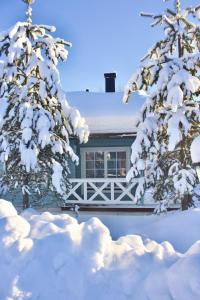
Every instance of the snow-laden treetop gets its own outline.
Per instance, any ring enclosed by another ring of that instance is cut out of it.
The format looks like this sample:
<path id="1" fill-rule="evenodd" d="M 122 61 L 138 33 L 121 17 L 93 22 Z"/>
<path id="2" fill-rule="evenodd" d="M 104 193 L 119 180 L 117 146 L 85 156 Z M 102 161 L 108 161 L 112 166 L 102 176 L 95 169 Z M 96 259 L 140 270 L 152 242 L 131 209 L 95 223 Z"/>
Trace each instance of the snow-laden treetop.
<path id="1" fill-rule="evenodd" d="M 165 33 L 165 37 L 154 45 L 148 52 L 146 56 L 141 61 L 141 67 L 138 72 L 134 73 L 126 88 L 124 98 L 124 102 L 127 102 L 131 92 L 144 89 L 145 90 L 157 82 L 159 72 L 166 64 L 166 68 L 162 74 L 162 77 L 159 81 L 158 89 L 161 89 L 163 84 L 167 81 L 167 77 L 169 74 L 170 68 L 170 62 L 177 56 L 182 59 L 176 59 L 177 63 L 177 70 L 190 59 L 188 68 L 194 68 L 199 60 L 200 56 L 199 52 L 200 44 L 200 30 L 199 26 L 190 20 L 190 15 L 199 20 L 200 18 L 200 6 L 195 7 L 191 7 L 181 10 L 180 1 L 176 1 L 176 12 L 168 8 L 164 14 L 155 15 L 153 14 L 141 13 L 141 16 L 149 17 L 153 19 L 152 27 L 159 25 L 163 27 Z M 198 83 L 194 79 L 183 77 L 183 81 L 188 80 L 188 83 L 192 92 L 194 92 Z M 193 57 L 191 61 L 191 53 Z M 180 48 L 180 43 L 183 43 Z"/>
<path id="2" fill-rule="evenodd" d="M 56 30 L 54 26 L 40 25 L 33 25 L 31 17 L 31 8 L 29 2 L 27 14 L 28 18 L 26 22 L 18 22 L 10 29 L 0 34 L 0 144 L 1 160 L 4 164 L 6 170 L 5 181 L 10 184 L 19 184 L 24 185 L 23 181 L 27 182 L 27 174 L 29 173 L 29 182 L 34 181 L 40 176 L 49 176 L 58 174 L 52 178 L 52 184 L 61 195 L 66 189 L 66 184 L 61 184 L 62 180 L 69 172 L 67 165 L 67 157 L 70 156 L 73 161 L 79 161 L 70 145 L 69 136 L 76 136 L 81 143 L 88 141 L 88 127 L 77 109 L 70 107 L 66 99 L 66 95 L 62 89 L 59 74 L 57 67 L 59 61 L 65 61 L 68 56 L 68 52 L 67 47 L 72 45 L 68 42 L 59 38 L 55 38 L 50 34 Z M 11 173 L 8 180 L 9 171 Z"/>
<path id="3" fill-rule="evenodd" d="M 21 0 L 24 2 L 28 4 L 29 5 L 33 4 L 35 1 L 36 0 Z"/>
<path id="4" fill-rule="evenodd" d="M 164 31 L 164 38 L 158 41 L 148 52 L 146 56 L 142 59 L 140 68 L 133 75 L 125 89 L 124 98 L 124 103 L 129 100 L 131 93 L 138 91 L 143 91 L 147 92 L 147 99 L 142 109 L 138 125 L 137 137 L 132 147 L 132 157 L 131 155 L 132 166 L 127 178 L 130 180 L 142 172 L 146 174 L 141 178 L 141 184 L 137 189 L 136 194 L 139 200 L 148 186 L 154 186 L 156 193 L 155 195 L 158 200 L 165 199 L 172 192 L 174 201 L 186 195 L 191 194 L 197 181 L 196 173 L 191 160 L 190 151 L 190 147 L 194 138 L 199 136 L 200 130 L 200 79 L 199 75 L 200 59 L 200 29 L 199 25 L 200 11 L 200 6 L 182 9 L 180 0 L 175 0 L 175 10 L 167 9 L 164 13 L 158 14 L 150 14 L 142 13 L 142 15 L 153 19 L 152 26 L 161 26 Z"/>

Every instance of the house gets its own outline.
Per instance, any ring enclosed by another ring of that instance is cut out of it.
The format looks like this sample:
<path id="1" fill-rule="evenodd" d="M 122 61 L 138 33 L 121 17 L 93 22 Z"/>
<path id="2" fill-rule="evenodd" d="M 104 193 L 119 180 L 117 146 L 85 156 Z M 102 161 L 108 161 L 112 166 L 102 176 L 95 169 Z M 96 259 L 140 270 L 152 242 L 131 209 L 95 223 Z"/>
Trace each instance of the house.
<path id="1" fill-rule="evenodd" d="M 130 167 L 131 146 L 135 138 L 137 130 L 136 126 L 139 112 L 144 102 L 144 98 L 136 94 L 132 94 L 129 104 L 122 103 L 123 92 L 115 92 L 115 83 L 116 73 L 105 73 L 105 93 L 95 93 L 87 91 L 83 92 L 75 92 L 67 93 L 67 97 L 71 105 L 77 107 L 86 120 L 90 130 L 90 137 L 88 143 L 84 144 L 78 144 L 75 139 L 72 141 L 76 151 L 81 160 L 78 167 L 72 166 L 71 183 L 71 187 L 70 191 L 66 197 L 66 206 L 62 209 L 68 209 L 73 205 L 78 204 L 83 209 L 103 209 L 129 210 L 132 208 L 142 209 L 135 205 L 134 191 L 138 179 L 129 184 L 126 181 L 126 174 Z M 153 201 L 147 205 L 152 210 Z"/>
<path id="2" fill-rule="evenodd" d="M 155 207 L 155 203 L 149 193 L 144 197 L 139 205 L 135 202 L 135 189 L 138 182 L 139 178 L 134 179 L 132 183 L 127 183 L 126 178 L 126 174 L 130 168 L 131 154 L 131 146 L 135 139 L 137 131 L 138 116 L 145 100 L 145 98 L 135 93 L 131 95 L 128 105 L 123 103 L 123 92 L 115 92 L 115 85 L 116 73 L 105 73 L 105 92 L 101 93 L 90 92 L 87 90 L 84 92 L 71 92 L 67 93 L 67 98 L 71 106 L 77 107 L 85 118 L 90 130 L 90 136 L 89 141 L 85 144 L 79 144 L 76 138 L 71 137 L 71 144 L 79 158 L 79 165 L 75 166 L 72 162 L 70 166 L 71 174 L 69 181 L 71 185 L 68 193 L 65 197 L 65 201 L 62 210 L 67 210 L 78 207 L 82 210 L 122 211 L 147 212 L 153 211 Z M 38 199 L 38 193 L 32 195 L 32 205 L 40 210 L 52 210 L 52 212 L 60 212 L 60 207 L 57 206 L 57 197 L 50 191 L 45 190 Z M 20 211 L 21 207 L 21 194 L 17 189 L 11 192 L 5 194 L 5 198 L 11 201 Z"/>

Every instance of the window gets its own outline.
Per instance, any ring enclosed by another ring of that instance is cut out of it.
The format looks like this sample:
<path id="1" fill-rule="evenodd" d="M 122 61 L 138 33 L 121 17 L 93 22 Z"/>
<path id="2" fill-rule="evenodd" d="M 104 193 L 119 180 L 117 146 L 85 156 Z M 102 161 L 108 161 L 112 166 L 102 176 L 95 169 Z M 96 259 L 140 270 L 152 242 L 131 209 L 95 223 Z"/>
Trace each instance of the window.
<path id="1" fill-rule="evenodd" d="M 119 177 L 125 177 L 126 175 L 126 152 L 124 151 L 115 151 L 117 152 L 112 151 L 106 153 L 107 174 L 108 179 L 109 178 L 114 177 L 114 178 Z"/>
<path id="2" fill-rule="evenodd" d="M 82 175 L 87 178 L 105 178 L 103 177 L 112 178 L 116 178 L 125 177 L 129 166 L 129 149 L 125 147 L 117 148 L 99 148 L 83 149 L 82 156 Z"/>
<path id="3" fill-rule="evenodd" d="M 100 178 L 104 177 L 104 152 L 87 152 L 85 153 L 86 157 L 86 168 L 85 166 L 86 174 L 86 178 Z"/>

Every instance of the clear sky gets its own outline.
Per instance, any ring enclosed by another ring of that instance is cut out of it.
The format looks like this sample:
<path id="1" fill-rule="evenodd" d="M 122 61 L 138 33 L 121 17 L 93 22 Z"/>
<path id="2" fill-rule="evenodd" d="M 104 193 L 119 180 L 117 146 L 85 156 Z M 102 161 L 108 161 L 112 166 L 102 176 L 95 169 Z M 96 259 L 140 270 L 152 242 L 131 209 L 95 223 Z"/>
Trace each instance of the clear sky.
<path id="1" fill-rule="evenodd" d="M 70 50 L 69 57 L 66 63 L 59 66 L 63 88 L 69 91 L 77 91 L 84 90 L 88 88 L 92 91 L 104 91 L 104 72 L 117 71 L 117 90 L 122 90 L 132 73 L 137 69 L 140 60 L 151 46 L 155 42 L 162 36 L 162 32 L 158 29 L 152 29 L 149 25 L 151 20 L 147 18 L 143 18 L 139 16 L 140 11 L 151 12 L 160 12 L 168 6 L 173 7 L 174 0 L 171 0 L 166 3 L 161 0 L 37 0 L 33 6 L 33 22 L 42 24 L 55 25 L 57 29 L 56 35 L 72 42 L 73 46 Z M 11 26 L 18 20 L 23 21 L 25 16 L 25 4 L 20 0 L 0 0 L 0 30 L 4 30 Z M 199 0 L 182 0 L 182 5 L 195 5 L 199 4 Z"/>

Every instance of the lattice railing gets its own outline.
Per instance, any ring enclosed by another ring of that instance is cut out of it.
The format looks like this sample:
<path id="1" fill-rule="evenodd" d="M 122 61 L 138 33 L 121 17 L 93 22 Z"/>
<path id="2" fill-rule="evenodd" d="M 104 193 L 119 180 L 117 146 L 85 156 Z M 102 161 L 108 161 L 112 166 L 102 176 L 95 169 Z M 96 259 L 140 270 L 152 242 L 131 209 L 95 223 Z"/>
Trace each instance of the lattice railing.
<path id="1" fill-rule="evenodd" d="M 96 179 L 90 179 L 86 178 L 84 179 L 70 179 L 71 187 L 70 192 L 66 196 L 66 204 L 72 203 L 83 204 L 101 204 L 105 205 L 126 204 L 135 204 L 136 202 L 134 195 L 134 189 L 138 182 L 136 178 L 134 182 L 128 184 L 125 178 L 116 178 L 112 179 L 106 178 Z"/>

